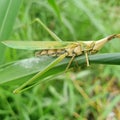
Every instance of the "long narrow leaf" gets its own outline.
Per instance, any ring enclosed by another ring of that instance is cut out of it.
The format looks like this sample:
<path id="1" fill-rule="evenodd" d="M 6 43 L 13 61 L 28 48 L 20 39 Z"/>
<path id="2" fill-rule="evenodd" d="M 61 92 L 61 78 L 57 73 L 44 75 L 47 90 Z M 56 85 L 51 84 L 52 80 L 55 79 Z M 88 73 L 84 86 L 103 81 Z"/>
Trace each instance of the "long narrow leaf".
<path id="1" fill-rule="evenodd" d="M 1 12 L 0 17 L 0 40 L 4 40 L 8 39 L 8 38 L 10 34 L 14 23 L 19 9 L 20 5 L 22 1 L 23 0 L 1 0 L 0 3 L 0 8 Z"/>
<path id="2" fill-rule="evenodd" d="M 12 64 L 12 62 L 9 66 L 9 64 L 5 67 L 1 66 L 0 69 L 0 84 L 12 82 L 15 80 L 18 80 L 16 83 L 16 84 L 20 84 L 25 82 L 23 78 L 23 81 L 19 81 L 20 78 L 22 78 L 36 73 L 45 69 L 46 65 L 47 66 L 56 59 L 56 58 L 48 56 L 42 56 L 39 58 L 31 58 L 18 61 L 17 61 Z M 89 57 L 90 65 L 95 64 L 97 64 L 120 65 L 120 53 L 105 53 L 107 54 L 103 54 L 89 55 Z M 43 79 L 51 75 L 57 74 L 65 71 L 66 67 L 68 64 L 71 58 L 65 58 L 64 60 L 48 71 L 38 79 L 42 78 Z M 86 64 L 86 60 L 85 56 L 79 56 L 81 57 L 76 57 L 74 61 L 77 61 L 79 65 L 80 66 L 84 64 Z M 73 65 L 75 64 L 71 64 L 71 67 L 75 66 Z M 26 78 L 25 80 L 27 80 Z"/>
<path id="3" fill-rule="evenodd" d="M 7 40 L 9 37 L 11 32 L 16 18 L 20 5 L 22 1 L 23 0 L 1 0 L 0 3 L 0 40 Z M 0 59 L 0 63 L 2 63 L 4 60 L 4 53 L 5 49 L 3 45 L 0 43 L 0 57 L 1 55 Z"/>
<path id="4" fill-rule="evenodd" d="M 59 8 L 55 0 L 48 0 L 48 2 L 54 10 L 54 11 L 57 15 L 60 20 L 62 19 L 61 16 Z"/>

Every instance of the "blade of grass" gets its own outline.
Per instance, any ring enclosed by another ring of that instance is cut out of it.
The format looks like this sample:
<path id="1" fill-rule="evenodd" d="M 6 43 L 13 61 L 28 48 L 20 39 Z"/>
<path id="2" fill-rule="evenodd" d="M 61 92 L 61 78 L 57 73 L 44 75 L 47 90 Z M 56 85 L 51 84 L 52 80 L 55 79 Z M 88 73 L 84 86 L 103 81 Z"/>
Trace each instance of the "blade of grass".
<path id="1" fill-rule="evenodd" d="M 101 119 L 101 120 L 106 118 L 108 114 L 110 114 L 116 105 L 119 104 L 120 99 L 120 95 L 116 96 L 115 96 L 111 102 L 107 105 L 105 107 L 103 111 L 103 113 L 100 117 L 99 115 L 99 119 Z"/>
<path id="2" fill-rule="evenodd" d="M 60 20 L 62 20 L 59 8 L 55 0 L 48 0 L 48 2 L 54 10 L 54 11 L 57 15 Z"/>
<path id="3" fill-rule="evenodd" d="M 9 37 L 12 30 L 13 24 L 14 26 L 15 19 L 17 15 L 20 5 L 22 1 L 23 0 L 1 0 L 0 3 L 0 13 L 1 11 L 0 16 L 0 40 L 7 40 Z M 0 45 L 0 53 L 1 57 L 0 62 L 1 64 L 4 60 L 4 47 L 1 43 Z"/>
<path id="4" fill-rule="evenodd" d="M 0 40 L 3 40 L 8 39 L 9 36 L 11 32 L 13 25 L 15 21 L 15 19 L 17 15 L 20 5 L 22 1 L 20 0 L 15 1 L 17 0 L 6 0 L 8 1 L 4 0 L 6 1 L 1 1 L 0 4 L 0 8 L 2 8 L 1 11 L 2 9 L 0 16 Z"/>
<path id="5" fill-rule="evenodd" d="M 6 84 L 11 82 L 15 80 L 19 80 L 15 83 L 18 84 L 26 82 L 23 80 L 22 82 L 20 78 L 21 78 L 35 74 L 36 72 L 44 70 L 46 67 L 47 66 L 56 59 L 56 58 L 48 56 L 42 56 L 39 58 L 31 58 L 18 61 L 17 61 L 12 64 L 12 62 L 9 66 L 9 64 L 5 67 L 0 67 L 0 84 Z M 120 65 L 120 53 L 105 53 L 107 54 L 103 54 L 89 55 L 89 58 L 90 64 L 103 64 Z M 65 58 L 64 60 L 42 75 L 40 78 L 36 78 L 39 79 L 43 79 L 49 76 L 57 74 L 65 71 L 65 69 L 69 62 L 71 58 Z M 85 56 L 79 56 L 81 57 L 76 57 L 74 61 L 77 61 L 80 66 L 84 64 L 86 64 L 86 60 Z M 74 67 L 74 64 L 71 64 L 71 67 Z M 9 84 L 7 85 L 11 85 L 13 84 Z M 26 78 L 25 80 L 27 80 Z M 19 81 L 20 79 L 20 83 Z"/>
<path id="6" fill-rule="evenodd" d="M 85 2 L 81 1 L 73 0 L 73 4 L 75 4 L 75 5 L 78 9 L 83 10 L 83 12 L 87 15 L 91 22 L 102 34 L 106 36 L 105 32 L 106 33 L 105 27 L 104 27 L 102 23 L 101 25 L 101 21 L 97 19 L 96 18 L 96 17 L 93 12 L 89 9 Z"/>

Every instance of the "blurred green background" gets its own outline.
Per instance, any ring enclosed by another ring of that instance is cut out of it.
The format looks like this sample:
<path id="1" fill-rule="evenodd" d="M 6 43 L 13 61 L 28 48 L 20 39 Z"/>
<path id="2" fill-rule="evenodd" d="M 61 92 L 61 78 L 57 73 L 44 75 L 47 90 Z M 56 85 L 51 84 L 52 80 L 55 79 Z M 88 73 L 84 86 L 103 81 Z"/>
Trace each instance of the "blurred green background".
<path id="1" fill-rule="evenodd" d="M 93 64 L 89 67 L 81 66 L 79 71 L 69 72 L 65 74 L 63 73 L 56 77 L 53 76 L 52 81 L 36 86 L 21 94 L 16 95 L 12 93 L 13 89 L 19 86 L 10 82 L 5 84 L 1 84 L 0 89 L 0 119 L 3 120 L 69 120 L 109 120 L 110 117 L 113 116 L 114 120 L 119 120 L 120 118 L 120 79 L 120 66 L 110 65 L 93 65 Z M 64 41 L 89 40 L 97 40 L 105 37 L 112 34 L 120 33 L 120 1 L 110 0 L 111 1 L 105 0 L 53 0 L 17 0 L 19 1 L 13 0 L 1 0 L 0 5 L 1 12 L 0 19 L 0 40 L 28 40 L 26 41 L 35 40 L 39 40 L 43 41 L 48 40 L 54 40 L 38 23 L 30 24 L 36 18 L 40 18 L 43 22 L 46 25 L 54 32 Z M 34 56 L 34 52 L 28 51 L 10 49 L 0 44 L 0 61 L 1 65 L 0 67 L 0 71 L 2 71 L 14 61 L 20 60 Z M 120 52 L 120 40 L 114 40 L 106 44 L 104 48 L 100 51 L 101 53 Z M 5 80 L 0 78 L 0 83 Z M 8 75 L 9 71 L 7 71 L 6 76 Z M 11 74 L 14 76 L 14 73 Z"/>

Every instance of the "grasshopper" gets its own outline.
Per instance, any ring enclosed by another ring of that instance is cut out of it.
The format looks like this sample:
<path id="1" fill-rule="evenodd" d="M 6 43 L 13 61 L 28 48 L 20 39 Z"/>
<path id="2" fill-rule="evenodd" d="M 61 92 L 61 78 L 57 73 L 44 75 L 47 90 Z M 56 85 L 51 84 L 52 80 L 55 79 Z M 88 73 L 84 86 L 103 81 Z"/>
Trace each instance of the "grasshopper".
<path id="1" fill-rule="evenodd" d="M 89 65 L 89 61 L 88 54 L 94 54 L 98 52 L 104 45 L 106 43 L 111 40 L 115 38 L 120 38 L 120 34 L 114 34 L 107 37 L 99 40 L 97 41 L 83 41 L 69 42 L 65 41 L 63 42 L 59 37 L 43 24 L 43 23 L 40 19 L 36 19 L 34 22 L 36 21 L 41 24 L 44 29 L 46 29 L 46 30 L 56 41 L 7 41 L 1 42 L 4 44 L 8 46 L 9 47 L 17 49 L 35 50 L 39 50 L 35 53 L 35 56 L 40 57 L 38 56 L 46 55 L 53 56 L 57 56 L 56 60 L 55 60 L 47 66 L 46 67 L 43 71 L 41 71 L 34 76 L 29 80 L 22 85 L 14 91 L 14 93 L 18 93 L 22 91 L 27 87 L 31 87 L 32 86 L 32 82 L 34 82 L 36 78 L 40 77 L 42 75 L 57 64 L 61 61 L 66 57 L 71 57 L 71 59 L 66 69 L 68 69 L 71 63 L 76 56 L 85 55 L 86 59 L 86 63 L 88 67 Z"/>

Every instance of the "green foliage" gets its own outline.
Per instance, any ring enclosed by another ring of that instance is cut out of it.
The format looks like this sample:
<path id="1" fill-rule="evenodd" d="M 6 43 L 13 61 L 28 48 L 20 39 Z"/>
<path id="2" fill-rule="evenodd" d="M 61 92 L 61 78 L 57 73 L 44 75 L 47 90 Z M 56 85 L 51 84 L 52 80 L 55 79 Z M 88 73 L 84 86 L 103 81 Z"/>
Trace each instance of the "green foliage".
<path id="1" fill-rule="evenodd" d="M 12 1 L 6 0 L 5 1 L 3 0 L 1 1 L 0 2 L 0 8 L 1 12 L 0 17 L 0 41 L 3 40 L 4 40 L 8 39 L 12 30 L 13 25 L 15 21 L 16 16 L 19 9 L 20 3 L 23 1 L 19 0 L 15 1 L 16 0 L 10 0 Z M 3 45 L 0 44 L 0 54 L 1 56 L 0 63 L 3 63 L 4 59 L 4 55 L 5 49 L 3 46 Z"/>
<path id="2" fill-rule="evenodd" d="M 79 62 L 73 62 L 72 66 L 80 66 L 80 71 L 76 70 L 72 72 L 64 73 L 67 63 L 68 65 L 69 58 L 65 59 L 54 68 L 48 72 L 41 78 L 43 83 L 27 91 L 22 94 L 14 95 L 11 91 L 29 79 L 37 72 L 42 69 L 52 61 L 56 58 L 46 57 L 45 62 L 40 62 L 45 60 L 42 58 L 36 63 L 37 58 L 27 58 L 34 55 L 31 51 L 15 50 L 7 48 L 1 45 L 0 48 L 1 61 L 0 72 L 0 81 L 1 85 L 0 90 L 0 119 L 19 120 L 23 119 L 26 120 L 33 119 L 47 120 L 45 119 L 60 120 L 71 120 L 76 119 L 81 120 L 88 119 L 105 119 L 113 113 L 116 114 L 115 118 L 120 120 L 119 113 L 120 115 L 119 106 L 120 97 L 119 94 L 119 89 L 120 85 L 119 78 L 120 67 L 114 65 L 119 63 L 119 53 L 113 54 L 99 54 L 90 56 L 91 67 L 87 68 L 80 65 L 85 63 L 85 56 L 75 58 L 77 59 L 74 60 Z M 15 40 L 53 40 L 50 36 L 40 25 L 36 23 L 31 25 L 30 23 L 36 18 L 40 18 L 45 24 L 63 40 L 65 41 L 69 40 L 73 41 L 78 40 L 90 40 L 92 39 L 97 40 L 109 35 L 109 34 L 120 33 L 119 28 L 120 24 L 119 20 L 120 8 L 119 6 L 120 2 L 116 1 L 104 1 L 100 0 L 96 1 L 86 0 L 83 1 L 79 0 L 59 0 L 54 1 L 50 0 L 35 0 L 23 1 L 23 2 L 18 13 L 18 9 L 20 5 L 20 0 L 11 0 L 11 4 L 6 0 L 7 5 L 5 9 L 1 0 L 0 4 L 1 8 L 0 20 L 0 40 L 8 39 Z M 107 44 L 100 52 L 108 53 L 111 52 L 120 52 L 119 47 L 119 40 L 114 40 Z M 6 16 L 6 21 L 2 22 L 3 16 Z M 94 63 L 100 63 L 106 65 L 100 65 Z M 5 10 L 9 10 L 6 14 Z M 17 19 L 16 16 L 17 12 L 18 14 Z M 113 65 L 108 65 L 106 64 L 115 64 Z M 1 26 L 5 26 L 4 29 Z M 24 62 L 26 64 L 20 64 Z M 96 65 L 92 65 L 92 61 L 94 64 Z"/>

